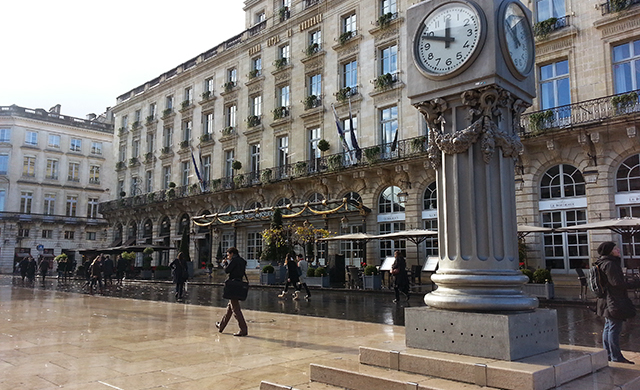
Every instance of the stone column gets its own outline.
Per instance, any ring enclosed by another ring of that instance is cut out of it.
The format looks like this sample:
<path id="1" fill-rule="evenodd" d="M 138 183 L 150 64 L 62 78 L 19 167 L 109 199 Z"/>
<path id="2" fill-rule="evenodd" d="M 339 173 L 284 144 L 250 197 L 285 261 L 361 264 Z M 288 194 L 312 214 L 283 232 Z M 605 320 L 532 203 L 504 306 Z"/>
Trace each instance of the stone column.
<path id="1" fill-rule="evenodd" d="M 523 149 L 518 134 L 520 115 L 527 107 L 526 103 L 513 97 L 511 93 L 495 85 L 467 91 L 458 96 L 449 96 L 415 104 L 425 118 L 429 127 L 429 158 L 437 173 L 440 267 L 432 279 L 438 286 L 437 290 L 425 296 L 424 302 L 432 308 L 465 311 L 524 311 L 536 309 L 539 300 L 522 292 L 522 285 L 529 280 L 517 269 L 519 264 L 514 181 L 514 160 Z"/>

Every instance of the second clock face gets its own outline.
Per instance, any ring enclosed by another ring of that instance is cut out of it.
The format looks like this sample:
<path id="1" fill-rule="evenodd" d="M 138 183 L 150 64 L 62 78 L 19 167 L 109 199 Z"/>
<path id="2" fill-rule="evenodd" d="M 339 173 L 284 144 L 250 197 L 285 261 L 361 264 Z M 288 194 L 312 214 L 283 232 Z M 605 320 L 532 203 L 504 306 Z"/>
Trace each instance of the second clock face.
<path id="1" fill-rule="evenodd" d="M 463 2 L 451 2 L 438 7 L 427 16 L 420 26 L 414 39 L 414 58 L 419 68 L 428 76 L 442 77 L 456 74 L 462 71 L 470 64 L 477 54 L 481 45 L 483 36 L 483 21 L 479 12 L 475 7 Z"/>

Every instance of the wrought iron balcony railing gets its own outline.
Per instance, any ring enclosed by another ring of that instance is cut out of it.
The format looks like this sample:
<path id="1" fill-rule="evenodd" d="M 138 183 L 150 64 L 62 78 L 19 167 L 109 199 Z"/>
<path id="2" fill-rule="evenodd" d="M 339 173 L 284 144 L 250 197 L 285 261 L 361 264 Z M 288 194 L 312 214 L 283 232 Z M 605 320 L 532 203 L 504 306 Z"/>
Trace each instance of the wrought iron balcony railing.
<path id="1" fill-rule="evenodd" d="M 569 128 L 574 126 L 600 122 L 609 119 L 635 113 L 640 113 L 640 104 L 638 97 L 640 90 L 608 96 L 545 110 L 530 113 L 522 115 L 521 122 L 521 137 L 530 137 L 542 134 L 544 132 L 553 129 Z"/>
<path id="2" fill-rule="evenodd" d="M 640 0 L 608 0 L 607 2 L 600 4 L 601 12 L 603 16 L 607 14 L 612 13 L 619 12 L 628 8 L 635 4 L 639 4 Z"/>

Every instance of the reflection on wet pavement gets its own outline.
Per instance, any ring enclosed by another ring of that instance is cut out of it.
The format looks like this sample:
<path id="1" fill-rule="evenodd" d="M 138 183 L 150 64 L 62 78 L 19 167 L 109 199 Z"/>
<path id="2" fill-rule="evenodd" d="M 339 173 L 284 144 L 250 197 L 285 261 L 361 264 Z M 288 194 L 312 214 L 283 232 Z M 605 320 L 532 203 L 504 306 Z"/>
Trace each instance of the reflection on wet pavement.
<path id="1" fill-rule="evenodd" d="M 392 303 L 393 295 L 388 293 L 345 290 L 312 290 L 311 300 L 292 300 L 290 295 L 284 299 L 277 298 L 278 289 L 260 286 L 252 286 L 247 300 L 241 304 L 243 308 L 266 312 L 350 320 L 391 325 L 404 325 L 404 306 L 423 306 L 422 298 L 424 294 L 414 294 L 408 303 L 396 304 Z M 560 302 L 540 306 L 557 310 L 559 338 L 560 344 L 601 347 L 601 335 L 603 320 L 595 315 L 587 306 L 579 303 L 567 304 Z M 169 302 L 175 302 L 173 284 L 127 281 L 121 286 L 110 286 L 104 289 L 104 295 L 114 297 Z M 225 307 L 227 302 L 222 296 L 222 286 L 209 284 L 189 284 L 188 291 L 184 304 Z M 12 285 L 16 287 L 34 289 L 34 294 L 43 289 L 74 293 L 88 293 L 82 280 L 71 280 L 65 284 L 53 278 L 47 280 L 44 288 L 37 281 L 34 286 L 22 282 L 20 278 L 3 275 L 0 279 L 0 285 Z M 623 350 L 640 351 L 640 319 L 636 317 L 626 323 L 621 338 L 621 346 Z M 0 296 L 0 301 L 7 298 Z"/>

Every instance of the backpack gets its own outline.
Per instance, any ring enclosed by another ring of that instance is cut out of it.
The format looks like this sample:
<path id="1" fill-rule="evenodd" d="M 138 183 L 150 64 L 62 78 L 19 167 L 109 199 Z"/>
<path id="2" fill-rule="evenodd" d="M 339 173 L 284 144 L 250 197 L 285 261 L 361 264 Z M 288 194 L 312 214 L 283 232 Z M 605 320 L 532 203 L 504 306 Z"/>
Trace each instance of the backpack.
<path id="1" fill-rule="evenodd" d="M 596 297 L 600 298 L 604 298 L 606 294 L 606 282 L 601 270 L 597 263 L 593 263 L 591 268 L 588 271 L 587 283 L 589 287 Z"/>

